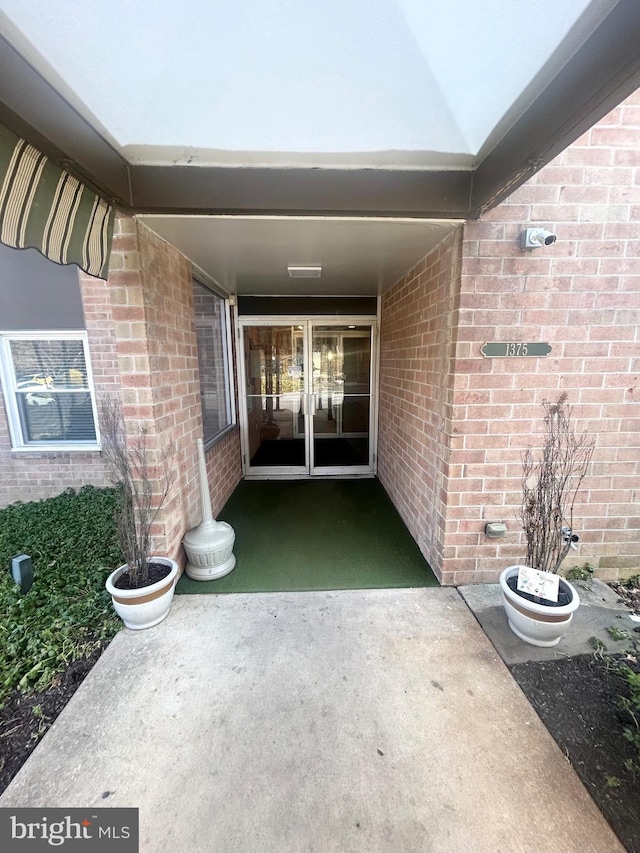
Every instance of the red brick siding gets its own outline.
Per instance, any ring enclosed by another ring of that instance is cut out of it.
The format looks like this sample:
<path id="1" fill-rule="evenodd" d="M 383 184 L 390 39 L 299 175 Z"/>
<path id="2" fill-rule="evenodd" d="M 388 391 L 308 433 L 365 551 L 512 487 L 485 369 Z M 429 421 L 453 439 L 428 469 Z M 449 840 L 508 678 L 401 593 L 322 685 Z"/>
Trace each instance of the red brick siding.
<path id="1" fill-rule="evenodd" d="M 640 118 L 638 93 L 606 117 L 483 220 L 466 225 L 463 252 L 451 464 L 457 475 L 450 478 L 443 580 L 452 583 L 495 579 L 503 567 L 524 558 L 523 536 L 515 517 L 520 495 L 521 450 L 529 444 L 540 445 L 543 401 L 566 391 L 574 408 L 577 430 L 589 430 L 596 442 L 594 460 L 578 505 L 574 526 L 580 537 L 579 553 L 570 552 L 567 565 L 593 563 L 604 578 L 638 571 L 640 564 L 638 488 L 640 468 L 640 364 L 638 343 L 640 323 Z M 484 359 L 479 351 L 483 341 L 549 341 L 553 352 L 545 359 Z M 519 248 L 520 232 L 531 226 L 545 227 L 557 235 L 556 244 L 526 253 Z M 497 542 L 483 536 L 484 522 L 500 518 L 508 525 L 508 535 Z"/>
<path id="2" fill-rule="evenodd" d="M 441 570 L 444 555 L 448 481 L 451 474 L 449 464 L 453 390 L 452 362 L 454 358 L 460 272 L 461 228 L 444 241 L 388 292 L 384 295 L 381 308 L 379 433 L 378 440 L 378 475 L 424 555 L 438 575 Z"/>

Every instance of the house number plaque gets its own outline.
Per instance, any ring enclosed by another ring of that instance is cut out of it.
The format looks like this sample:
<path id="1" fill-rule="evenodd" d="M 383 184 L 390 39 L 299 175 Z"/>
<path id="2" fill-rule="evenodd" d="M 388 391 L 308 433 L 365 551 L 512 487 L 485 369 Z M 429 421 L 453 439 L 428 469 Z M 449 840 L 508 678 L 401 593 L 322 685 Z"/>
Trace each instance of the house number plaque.
<path id="1" fill-rule="evenodd" d="M 548 343 L 532 342 L 527 343 L 523 342 L 497 342 L 493 343 L 486 343 L 481 347 L 481 352 L 484 357 L 546 357 L 551 351 L 551 347 Z"/>

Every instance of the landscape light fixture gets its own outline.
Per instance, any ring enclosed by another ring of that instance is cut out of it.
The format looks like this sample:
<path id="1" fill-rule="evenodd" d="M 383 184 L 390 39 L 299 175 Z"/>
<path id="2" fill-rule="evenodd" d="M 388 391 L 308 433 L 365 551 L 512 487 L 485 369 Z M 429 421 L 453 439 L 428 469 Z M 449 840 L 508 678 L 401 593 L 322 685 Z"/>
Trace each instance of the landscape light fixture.
<path id="1" fill-rule="evenodd" d="M 25 554 L 15 556 L 11 560 L 10 571 L 14 581 L 20 588 L 21 594 L 26 594 L 32 586 L 33 580 L 33 568 L 31 558 Z"/>

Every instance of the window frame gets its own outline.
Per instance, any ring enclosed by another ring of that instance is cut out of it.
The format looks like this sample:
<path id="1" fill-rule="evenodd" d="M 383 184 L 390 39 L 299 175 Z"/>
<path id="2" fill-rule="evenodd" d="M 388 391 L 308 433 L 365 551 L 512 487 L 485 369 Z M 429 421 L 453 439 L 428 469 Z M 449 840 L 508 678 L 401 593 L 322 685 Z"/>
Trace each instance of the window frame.
<path id="1" fill-rule="evenodd" d="M 82 330 L 68 331 L 40 330 L 28 331 L 0 331 L 0 376 L 12 448 L 12 452 L 93 452 L 100 451 L 101 445 L 96 395 L 87 332 Z M 87 391 L 90 396 L 95 433 L 95 440 L 82 442 L 78 441 L 28 441 L 25 436 L 17 399 L 16 372 L 11 349 L 11 341 L 40 340 L 44 341 L 73 340 L 82 342 L 87 381 Z"/>
<path id="2" fill-rule="evenodd" d="M 193 272 L 192 277 L 192 287 L 197 284 L 222 301 L 222 315 L 224 319 L 224 329 L 221 335 L 223 366 L 223 379 L 226 391 L 227 425 L 212 436 L 208 438 L 204 435 L 204 415 L 202 407 L 202 384 L 200 374 L 200 361 L 196 334 L 196 348 L 198 363 L 198 381 L 203 438 L 203 444 L 205 452 L 215 445 L 234 429 L 237 423 L 237 417 L 235 399 L 235 388 L 233 368 L 233 336 L 229 295 L 205 280 L 205 278 Z M 194 304 L 194 327 L 196 331 L 199 324 Z"/>

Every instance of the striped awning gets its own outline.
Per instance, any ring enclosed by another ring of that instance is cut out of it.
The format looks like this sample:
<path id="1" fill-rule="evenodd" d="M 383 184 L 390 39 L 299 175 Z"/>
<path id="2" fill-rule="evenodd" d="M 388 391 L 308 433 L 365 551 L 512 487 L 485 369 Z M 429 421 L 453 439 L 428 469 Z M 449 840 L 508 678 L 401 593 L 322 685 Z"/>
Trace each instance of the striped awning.
<path id="1" fill-rule="evenodd" d="M 15 248 L 36 248 L 52 261 L 61 264 L 76 264 L 88 274 L 107 279 L 115 212 L 115 208 L 102 199 L 71 175 L 52 162 L 37 149 L 0 124 L 0 242 Z"/>

